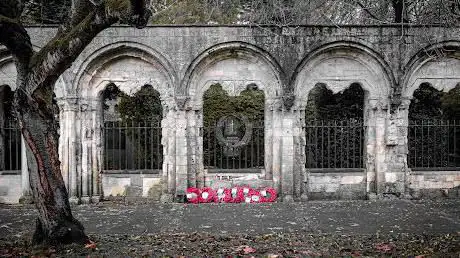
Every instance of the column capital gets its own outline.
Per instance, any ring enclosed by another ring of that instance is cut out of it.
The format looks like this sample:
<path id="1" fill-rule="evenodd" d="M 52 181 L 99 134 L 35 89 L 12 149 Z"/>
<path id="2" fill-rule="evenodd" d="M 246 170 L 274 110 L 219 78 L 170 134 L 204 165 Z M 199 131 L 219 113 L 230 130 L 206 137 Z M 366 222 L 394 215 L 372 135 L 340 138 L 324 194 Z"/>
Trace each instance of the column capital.
<path id="1" fill-rule="evenodd" d="M 380 98 L 381 99 L 369 99 L 368 102 L 369 108 L 373 110 L 384 111 L 388 110 L 390 106 L 388 100 Z"/>
<path id="2" fill-rule="evenodd" d="M 76 96 L 66 96 L 68 97 L 57 98 L 56 100 L 59 107 L 60 111 L 78 111 L 79 109 L 79 98 Z"/>
<path id="3" fill-rule="evenodd" d="M 80 98 L 80 111 L 85 112 L 93 111 L 97 110 L 97 109 L 101 102 L 101 99 L 97 98 L 94 98 L 86 97 L 84 98 Z"/>

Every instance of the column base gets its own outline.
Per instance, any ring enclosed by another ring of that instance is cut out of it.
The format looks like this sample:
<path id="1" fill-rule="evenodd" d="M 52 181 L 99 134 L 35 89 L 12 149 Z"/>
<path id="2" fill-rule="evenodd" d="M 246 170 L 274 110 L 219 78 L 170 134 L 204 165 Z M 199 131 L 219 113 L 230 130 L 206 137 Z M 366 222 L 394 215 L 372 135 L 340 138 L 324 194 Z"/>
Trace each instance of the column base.
<path id="1" fill-rule="evenodd" d="M 91 202 L 91 197 L 87 196 L 82 196 L 80 199 L 80 204 L 90 204 Z"/>
<path id="2" fill-rule="evenodd" d="M 163 203 L 172 203 L 174 200 L 174 196 L 172 194 L 164 193 L 163 193 L 160 198 L 160 202 Z"/>
<path id="3" fill-rule="evenodd" d="M 91 203 L 96 204 L 102 201 L 102 196 L 94 196 L 90 197 L 91 199 Z"/>
<path id="4" fill-rule="evenodd" d="M 70 197 L 69 199 L 69 203 L 72 205 L 78 205 L 79 203 L 79 201 L 78 197 Z"/>
<path id="5" fill-rule="evenodd" d="M 367 199 L 373 201 L 379 199 L 378 195 L 376 193 L 372 192 L 371 192 L 367 194 Z"/>
<path id="6" fill-rule="evenodd" d="M 21 204 L 33 204 L 34 202 L 33 197 L 30 195 L 24 195 L 20 197 L 19 202 Z"/>
<path id="7" fill-rule="evenodd" d="M 284 195 L 282 199 L 284 201 L 282 202 L 290 203 L 294 202 L 294 199 L 292 195 Z"/>
<path id="8" fill-rule="evenodd" d="M 302 194 L 300 198 L 302 202 L 303 201 L 308 201 L 309 198 L 307 194 L 305 193 L 303 194 Z"/>

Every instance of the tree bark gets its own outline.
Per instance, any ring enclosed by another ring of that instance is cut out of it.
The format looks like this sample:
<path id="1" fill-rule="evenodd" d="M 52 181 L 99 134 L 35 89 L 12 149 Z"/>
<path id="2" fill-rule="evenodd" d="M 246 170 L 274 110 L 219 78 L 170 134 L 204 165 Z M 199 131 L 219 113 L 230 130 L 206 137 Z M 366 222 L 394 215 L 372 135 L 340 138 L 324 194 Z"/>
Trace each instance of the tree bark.
<path id="1" fill-rule="evenodd" d="M 68 199 L 68 195 L 60 169 L 60 163 L 58 153 L 58 123 L 55 119 L 51 109 L 39 110 L 40 106 L 38 102 L 28 96 L 21 91 L 17 91 L 16 96 L 17 114 L 23 136 L 26 143 L 26 153 L 28 165 L 31 189 L 34 197 L 35 205 L 38 211 L 39 215 L 36 221 L 36 229 L 32 240 L 33 244 L 55 244 L 84 243 L 88 241 L 88 237 L 84 234 L 84 228 L 80 222 L 73 217 Z"/>
<path id="2" fill-rule="evenodd" d="M 88 44 L 103 30 L 121 19 L 127 19 L 139 28 L 144 27 L 151 13 L 146 9 L 147 3 L 143 0 L 91 1 L 87 0 L 78 0 L 79 5 L 74 5 L 73 16 L 70 20 L 73 26 L 63 25 L 54 37 L 37 54 L 33 50 L 29 35 L 18 19 L 22 7 L 18 0 L 0 0 L 0 43 L 4 44 L 11 52 L 16 65 L 17 75 L 17 89 L 15 93 L 15 107 L 21 131 L 25 141 L 30 184 L 35 204 L 39 214 L 33 239 L 33 244 L 55 244 L 84 243 L 88 241 L 81 223 L 72 216 L 68 195 L 61 172 L 58 151 L 58 123 L 55 115 L 53 95 L 55 83 L 60 75 L 68 68 Z"/>

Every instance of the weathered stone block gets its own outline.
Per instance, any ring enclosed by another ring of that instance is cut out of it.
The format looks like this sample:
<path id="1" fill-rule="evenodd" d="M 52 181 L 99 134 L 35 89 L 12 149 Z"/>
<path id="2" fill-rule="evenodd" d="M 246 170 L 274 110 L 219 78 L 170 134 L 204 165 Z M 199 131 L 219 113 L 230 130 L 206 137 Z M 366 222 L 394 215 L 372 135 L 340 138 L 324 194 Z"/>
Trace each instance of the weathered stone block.
<path id="1" fill-rule="evenodd" d="M 341 178 L 341 184 L 359 184 L 363 183 L 364 177 L 365 176 L 345 176 Z"/>
<path id="2" fill-rule="evenodd" d="M 159 178 L 143 178 L 142 191 L 142 196 L 145 197 L 153 198 L 154 199 L 159 200 L 161 195 L 162 190 L 161 183 L 161 179 Z"/>
<path id="3" fill-rule="evenodd" d="M 108 176 L 104 175 L 102 180 L 103 190 L 104 196 L 126 196 L 126 190 L 131 184 L 131 178 L 116 177 Z"/>
<path id="4" fill-rule="evenodd" d="M 18 203 L 22 193 L 21 184 L 21 176 L 19 175 L 0 175 L 0 203 Z"/>

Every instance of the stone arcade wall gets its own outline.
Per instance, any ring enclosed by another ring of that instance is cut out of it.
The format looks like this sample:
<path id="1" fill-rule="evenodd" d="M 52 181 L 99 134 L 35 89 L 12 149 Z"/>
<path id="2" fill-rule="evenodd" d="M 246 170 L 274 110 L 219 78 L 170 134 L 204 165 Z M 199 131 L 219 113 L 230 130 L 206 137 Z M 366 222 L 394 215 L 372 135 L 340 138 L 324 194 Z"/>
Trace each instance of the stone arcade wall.
<path id="1" fill-rule="evenodd" d="M 423 82 L 428 82 L 438 89 L 449 90 L 460 82 L 460 29 L 422 26 L 416 27 L 386 26 L 297 26 L 293 27 L 205 26 L 157 26 L 139 30 L 127 27 L 114 27 L 106 30 L 93 40 L 76 61 L 61 77 L 56 86 L 56 94 L 60 110 L 60 151 L 62 171 L 72 202 L 92 202 L 111 195 L 154 197 L 166 202 L 183 195 L 188 186 L 211 186 L 243 184 L 274 186 L 281 193 L 283 201 L 326 198 L 373 198 L 388 195 L 421 197 L 430 193 L 452 196 L 458 195 L 460 171 L 412 173 L 407 166 L 407 139 L 408 109 L 413 92 Z M 202 122 L 202 95 L 210 85 L 217 82 L 221 83 L 226 91 L 239 92 L 252 82 L 265 92 L 265 167 L 262 174 L 242 175 L 208 175 L 203 165 Z M 164 160 L 161 174 L 108 174 L 102 172 L 102 114 L 100 93 L 111 81 L 127 94 L 134 94 L 143 84 L 150 84 L 159 92 L 163 106 L 162 139 Z M 363 172 L 337 171 L 333 173 L 313 172 L 305 169 L 305 153 L 304 114 L 308 93 L 318 83 L 323 83 L 334 92 L 342 91 L 352 83 L 359 83 L 365 91 L 366 153 L 366 165 Z M 28 196 L 27 169 L 24 165 L 20 181 L 0 174 L 0 202 L 17 202 L 20 195 Z M 15 73 L 11 58 L 0 47 L 0 85 L 14 84 Z M 29 27 L 29 31 L 34 45 L 39 48 L 50 38 L 56 29 L 52 27 Z"/>

